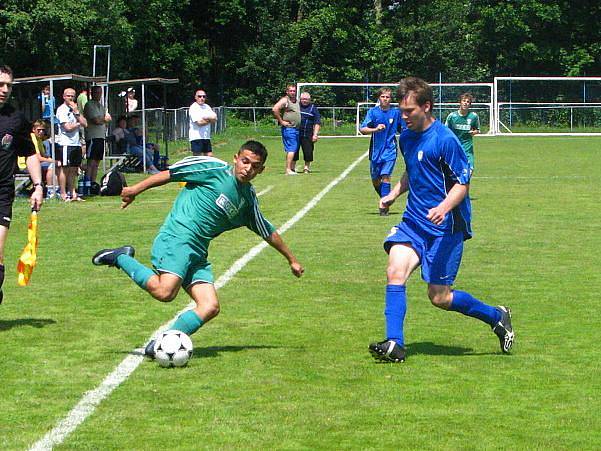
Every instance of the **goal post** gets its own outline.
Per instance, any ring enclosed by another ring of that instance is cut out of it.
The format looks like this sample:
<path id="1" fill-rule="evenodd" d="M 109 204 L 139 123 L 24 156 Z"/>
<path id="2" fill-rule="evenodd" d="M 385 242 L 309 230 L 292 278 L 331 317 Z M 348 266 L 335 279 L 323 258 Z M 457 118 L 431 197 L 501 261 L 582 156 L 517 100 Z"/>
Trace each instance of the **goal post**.
<path id="1" fill-rule="evenodd" d="M 493 131 L 495 135 L 548 136 L 593 136 L 601 134 L 601 77 L 529 77 L 508 76 L 494 78 L 494 107 L 495 105 Z"/>

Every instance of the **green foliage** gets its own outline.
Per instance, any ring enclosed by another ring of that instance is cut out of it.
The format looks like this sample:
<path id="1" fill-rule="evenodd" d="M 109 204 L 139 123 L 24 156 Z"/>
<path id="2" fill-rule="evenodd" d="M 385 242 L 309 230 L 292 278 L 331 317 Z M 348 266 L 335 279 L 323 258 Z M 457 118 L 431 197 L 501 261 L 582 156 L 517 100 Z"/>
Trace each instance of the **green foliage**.
<path id="1" fill-rule="evenodd" d="M 354 0 L 331 2 L 320 0 L 136 0 L 101 3 L 90 0 L 61 0 L 50 2 L 39 0 L 4 0 L 0 18 L 0 61 L 11 65 L 18 76 L 71 72 L 90 75 L 93 44 L 110 44 L 112 48 L 112 79 L 155 76 L 180 78 L 179 90 L 170 94 L 171 105 L 180 106 L 189 100 L 189 92 L 199 85 L 209 90 L 213 104 L 248 105 L 269 105 L 282 95 L 284 84 L 291 82 L 354 81 L 393 82 L 407 75 L 417 75 L 434 82 L 442 72 L 445 81 L 485 81 L 496 75 L 595 75 L 601 70 L 601 31 L 596 20 L 601 14 L 599 2 L 579 2 L 530 0 L 510 1 L 471 0 L 467 1 L 435 0 L 430 2 Z"/>

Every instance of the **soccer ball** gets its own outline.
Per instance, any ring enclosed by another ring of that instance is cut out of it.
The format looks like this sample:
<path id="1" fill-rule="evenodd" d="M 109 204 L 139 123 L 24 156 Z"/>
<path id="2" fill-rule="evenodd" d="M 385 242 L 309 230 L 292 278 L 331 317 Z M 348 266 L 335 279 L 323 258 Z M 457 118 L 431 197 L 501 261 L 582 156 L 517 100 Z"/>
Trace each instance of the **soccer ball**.
<path id="1" fill-rule="evenodd" d="M 160 334 L 156 341 L 154 349 L 155 353 L 155 359 L 161 367 L 181 367 L 186 365 L 193 353 L 193 347 L 190 337 L 183 332 L 176 330 L 169 330 Z"/>

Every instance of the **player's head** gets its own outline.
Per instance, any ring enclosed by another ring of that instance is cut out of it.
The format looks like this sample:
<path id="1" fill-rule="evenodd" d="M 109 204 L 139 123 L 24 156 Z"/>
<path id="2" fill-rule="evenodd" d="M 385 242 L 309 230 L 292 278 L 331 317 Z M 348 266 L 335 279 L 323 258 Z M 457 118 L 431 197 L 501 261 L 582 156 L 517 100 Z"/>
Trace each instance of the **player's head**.
<path id="1" fill-rule="evenodd" d="M 304 106 L 306 106 L 310 104 L 311 102 L 311 97 L 310 93 L 306 92 L 302 92 L 300 95 L 300 103 Z"/>
<path id="2" fill-rule="evenodd" d="M 432 111 L 434 104 L 433 95 L 433 91 L 430 85 L 422 79 L 415 77 L 409 77 L 401 80 L 397 92 L 400 107 L 402 111 L 402 116 L 410 130 L 419 132 L 424 130 L 427 124 L 432 118 Z"/>
<path id="3" fill-rule="evenodd" d="M 126 116 L 122 115 L 123 116 L 119 116 L 117 120 L 117 124 L 120 128 L 124 128 L 123 129 L 127 127 L 127 120 Z"/>
<path id="4" fill-rule="evenodd" d="M 45 95 L 49 95 L 50 93 L 50 85 L 48 84 L 43 86 L 42 91 Z"/>
<path id="5" fill-rule="evenodd" d="M 466 93 L 462 93 L 459 97 L 460 106 L 460 110 L 465 111 L 469 110 L 473 102 L 474 98 L 474 97 L 471 93 L 467 92 Z"/>
<path id="6" fill-rule="evenodd" d="M 267 150 L 263 144 L 257 141 L 249 140 L 241 146 L 238 152 L 234 157 L 234 175 L 239 182 L 248 183 L 264 170 L 264 165 L 267 159 L 268 154 Z"/>
<path id="7" fill-rule="evenodd" d="M 377 93 L 380 106 L 385 108 L 389 107 L 390 104 L 392 100 L 392 89 L 387 87 L 383 87 L 379 89 Z"/>
<path id="8" fill-rule="evenodd" d="M 199 104 L 204 104 L 206 101 L 207 96 L 206 92 L 202 89 L 198 89 L 195 93 L 195 102 Z"/>
<path id="9" fill-rule="evenodd" d="M 13 82 L 13 74 L 12 70 L 9 66 L 5 65 L 0 65 L 0 106 L 4 105 L 10 97 L 12 92 Z"/>
<path id="10" fill-rule="evenodd" d="M 34 121 L 32 125 L 32 131 L 35 135 L 35 136 L 39 138 L 43 138 L 46 133 L 47 129 L 46 123 L 43 120 L 39 119 L 35 121 Z"/>

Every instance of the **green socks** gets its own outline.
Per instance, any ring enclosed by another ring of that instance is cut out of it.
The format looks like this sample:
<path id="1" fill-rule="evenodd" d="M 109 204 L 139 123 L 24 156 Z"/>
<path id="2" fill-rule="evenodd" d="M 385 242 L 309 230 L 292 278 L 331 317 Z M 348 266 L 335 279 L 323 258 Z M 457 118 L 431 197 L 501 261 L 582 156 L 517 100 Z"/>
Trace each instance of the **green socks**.
<path id="1" fill-rule="evenodd" d="M 154 271 L 138 262 L 135 258 L 121 253 L 116 259 L 117 267 L 123 270 L 137 285 L 143 289 L 146 289 L 146 285 L 149 279 L 154 275 L 156 275 Z"/>
<path id="2" fill-rule="evenodd" d="M 197 315 L 195 311 L 191 310 L 187 310 L 179 316 L 171 326 L 169 330 L 178 330 L 187 334 L 188 335 L 195 333 L 205 322 Z"/>

